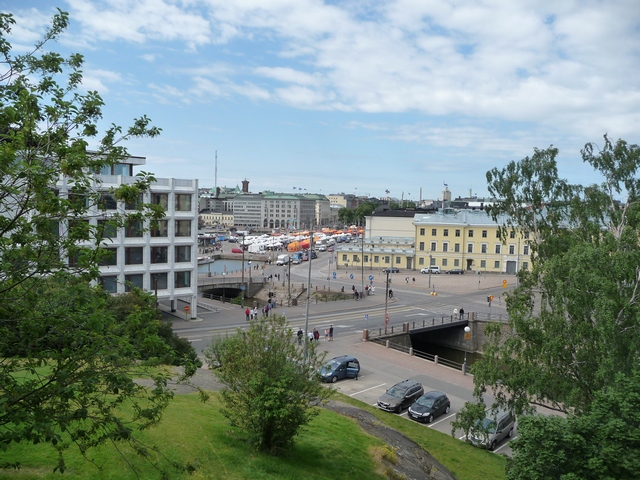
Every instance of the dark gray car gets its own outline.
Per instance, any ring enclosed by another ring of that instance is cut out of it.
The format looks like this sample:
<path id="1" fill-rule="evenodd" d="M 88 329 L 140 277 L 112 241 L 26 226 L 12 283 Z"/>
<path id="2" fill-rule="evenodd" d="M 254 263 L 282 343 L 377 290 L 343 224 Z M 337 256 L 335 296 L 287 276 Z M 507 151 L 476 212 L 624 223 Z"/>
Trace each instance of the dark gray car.
<path id="1" fill-rule="evenodd" d="M 406 407 L 414 403 L 417 398 L 424 394 L 423 386 L 418 382 L 407 379 L 395 385 L 386 391 L 386 393 L 379 397 L 377 404 L 379 408 L 389 411 L 399 413 Z"/>
<path id="2" fill-rule="evenodd" d="M 408 416 L 416 421 L 430 423 L 439 415 L 449 413 L 450 409 L 450 401 L 445 393 L 437 391 L 430 391 L 418 398 L 414 404 L 409 407 Z"/>

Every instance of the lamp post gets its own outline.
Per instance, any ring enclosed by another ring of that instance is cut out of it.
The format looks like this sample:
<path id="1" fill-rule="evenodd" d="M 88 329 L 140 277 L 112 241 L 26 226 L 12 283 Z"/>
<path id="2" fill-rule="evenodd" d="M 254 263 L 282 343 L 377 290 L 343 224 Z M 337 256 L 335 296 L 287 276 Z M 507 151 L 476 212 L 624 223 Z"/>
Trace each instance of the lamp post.
<path id="1" fill-rule="evenodd" d="M 241 306 L 244 307 L 244 300 L 245 296 L 244 289 L 244 281 L 245 283 L 244 274 L 245 259 L 244 256 L 244 235 L 242 235 L 242 243 L 240 244 L 242 252 L 242 281 L 241 279 L 242 287 L 242 295 Z"/>
<path id="2" fill-rule="evenodd" d="M 387 270 L 386 275 L 386 279 L 385 300 L 385 319 L 384 317 L 385 323 L 385 335 L 387 331 L 388 317 L 388 308 L 389 288 L 389 270 Z"/>
<path id="3" fill-rule="evenodd" d="M 470 337 L 470 332 L 471 330 L 469 326 L 465 326 L 464 329 L 465 334 L 464 351 L 464 361 L 462 369 L 463 369 L 463 374 L 466 375 L 467 363 L 467 341 Z"/>
<path id="4" fill-rule="evenodd" d="M 429 283 L 428 287 L 430 290 L 431 286 L 431 278 L 432 270 L 431 272 L 432 259 L 432 255 L 430 250 L 429 253 L 429 279 L 428 281 Z"/>
<path id="5" fill-rule="evenodd" d="M 249 259 L 248 263 L 249 271 L 249 285 L 251 284 L 252 278 L 251 280 L 252 275 L 251 268 L 252 263 Z"/>
<path id="6" fill-rule="evenodd" d="M 361 242 L 362 247 L 361 266 L 361 293 L 365 292 L 364 291 L 364 232 L 363 232 Z"/>

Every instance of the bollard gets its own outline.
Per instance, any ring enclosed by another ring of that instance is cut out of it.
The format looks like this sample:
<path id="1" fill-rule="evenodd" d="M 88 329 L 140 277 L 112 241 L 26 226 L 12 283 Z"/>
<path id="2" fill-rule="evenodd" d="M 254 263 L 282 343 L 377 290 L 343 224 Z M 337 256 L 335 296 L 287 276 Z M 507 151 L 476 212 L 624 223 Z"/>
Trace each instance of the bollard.
<path id="1" fill-rule="evenodd" d="M 438 355 L 434 355 L 434 363 L 437 365 L 439 363 L 439 359 Z"/>
<path id="2" fill-rule="evenodd" d="M 385 345 L 386 343 L 386 347 L 388 350 L 389 346 L 389 340 L 386 340 Z"/>
<path id="3" fill-rule="evenodd" d="M 368 341 L 368 329 L 363 329 L 363 335 L 362 340 L 364 341 Z"/>
<path id="4" fill-rule="evenodd" d="M 413 349 L 411 346 L 409 349 L 409 355 L 412 356 L 413 356 Z"/>
<path id="5" fill-rule="evenodd" d="M 466 363 L 463 363 L 462 366 L 462 371 L 463 375 L 466 375 L 467 367 Z"/>

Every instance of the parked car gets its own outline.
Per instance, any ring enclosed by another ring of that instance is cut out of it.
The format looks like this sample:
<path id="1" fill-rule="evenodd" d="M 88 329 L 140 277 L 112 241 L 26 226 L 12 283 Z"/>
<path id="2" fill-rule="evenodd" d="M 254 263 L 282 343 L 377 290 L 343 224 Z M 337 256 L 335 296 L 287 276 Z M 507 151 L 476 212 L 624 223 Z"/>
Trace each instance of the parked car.
<path id="1" fill-rule="evenodd" d="M 359 362 L 354 356 L 344 355 L 332 359 L 322 366 L 319 373 L 321 377 L 322 381 L 335 383 L 337 381 L 346 378 L 353 378 L 358 379 L 360 368 Z"/>
<path id="2" fill-rule="evenodd" d="M 332 252 L 334 251 L 334 247 L 333 246 L 329 246 L 327 250 L 328 252 Z"/>
<path id="3" fill-rule="evenodd" d="M 327 247 L 328 246 L 320 244 L 322 245 L 316 245 L 316 250 L 320 252 L 328 250 L 327 249 Z"/>
<path id="4" fill-rule="evenodd" d="M 240 248 L 235 247 L 233 248 L 232 249 L 232 253 L 238 253 L 240 254 L 244 251 Z"/>
<path id="5" fill-rule="evenodd" d="M 317 258 L 317 254 L 315 250 L 312 250 L 311 253 L 311 259 L 315 259 Z"/>
<path id="6" fill-rule="evenodd" d="M 463 274 L 466 272 L 462 269 L 458 268 L 455 268 L 445 272 L 448 274 Z"/>
<path id="7" fill-rule="evenodd" d="M 488 411 L 486 417 L 474 427 L 471 430 L 467 440 L 471 444 L 492 450 L 494 450 L 498 443 L 504 439 L 513 436 L 515 425 L 515 418 L 510 412 L 500 411 L 494 414 Z"/>
<path id="8" fill-rule="evenodd" d="M 293 264 L 301 264 L 302 262 L 302 258 L 300 257 L 294 257 L 291 262 Z"/>
<path id="9" fill-rule="evenodd" d="M 384 410 L 399 413 L 406 407 L 414 403 L 416 399 L 423 395 L 424 391 L 423 387 L 420 383 L 413 380 L 408 379 L 398 383 L 390 388 L 381 396 L 379 398 L 377 402 L 378 407 Z"/>
<path id="10" fill-rule="evenodd" d="M 309 259 L 309 254 L 306 252 L 302 254 L 302 261 L 308 261 Z"/>
<path id="11" fill-rule="evenodd" d="M 421 273 L 426 274 L 430 273 L 431 272 L 433 274 L 440 274 L 441 272 L 441 270 L 439 266 L 433 266 L 433 265 L 424 268 L 420 270 Z"/>
<path id="12" fill-rule="evenodd" d="M 399 273 L 399 268 L 395 267 L 390 267 L 392 268 L 386 268 L 382 270 L 382 273 Z"/>
<path id="13" fill-rule="evenodd" d="M 448 414 L 450 410 L 450 401 L 445 393 L 437 391 L 430 391 L 418 398 L 414 404 L 409 407 L 408 412 L 408 416 L 416 421 L 430 423 L 438 416 L 442 414 Z"/>

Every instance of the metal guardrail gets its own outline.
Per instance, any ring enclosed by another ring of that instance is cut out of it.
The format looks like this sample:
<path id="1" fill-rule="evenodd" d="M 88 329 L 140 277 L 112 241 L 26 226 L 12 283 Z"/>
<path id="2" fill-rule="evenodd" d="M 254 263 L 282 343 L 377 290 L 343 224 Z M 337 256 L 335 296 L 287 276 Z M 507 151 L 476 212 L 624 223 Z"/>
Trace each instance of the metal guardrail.
<path id="1" fill-rule="evenodd" d="M 395 343 L 379 338 L 372 340 L 373 342 L 385 346 L 404 353 L 415 356 L 424 360 L 439 364 L 465 372 L 463 369 L 463 364 L 440 356 L 418 351 L 404 345 Z"/>

